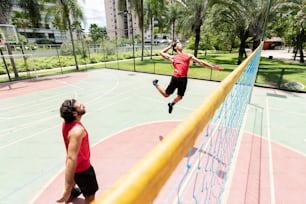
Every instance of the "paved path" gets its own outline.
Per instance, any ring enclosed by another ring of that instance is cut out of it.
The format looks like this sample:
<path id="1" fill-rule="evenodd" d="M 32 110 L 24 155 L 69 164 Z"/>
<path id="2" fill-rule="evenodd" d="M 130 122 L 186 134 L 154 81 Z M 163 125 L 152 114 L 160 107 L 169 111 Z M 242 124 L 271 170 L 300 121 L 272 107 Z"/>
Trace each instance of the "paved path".
<path id="1" fill-rule="evenodd" d="M 83 73 L 74 73 L 65 75 L 1 84 L 0 89 L 0 104 L 1 110 L 0 121 L 1 132 L 0 161 L 7 166 L 1 169 L 0 204 L 19 203 L 53 203 L 60 193 L 63 184 L 58 184 L 63 182 L 64 150 L 60 135 L 60 119 L 58 115 L 58 105 L 67 97 L 77 97 L 87 104 L 88 112 L 84 120 L 89 130 L 93 147 L 93 162 L 98 172 L 100 187 L 99 195 L 122 175 L 152 147 L 161 142 L 161 138 L 190 112 L 205 96 L 209 94 L 218 83 L 198 80 L 190 80 L 187 97 L 177 106 L 172 115 L 168 114 L 166 108 L 167 100 L 162 99 L 151 84 L 156 75 L 102 69 Z M 306 164 L 305 131 L 306 95 L 261 88 L 254 88 L 244 135 L 242 139 L 234 170 L 231 174 L 231 185 L 226 187 L 228 203 L 243 203 L 247 200 L 265 203 L 275 199 L 276 203 L 288 203 L 299 204 L 306 200 L 303 190 L 306 182 Z M 155 201 L 160 204 L 165 197 L 164 190 Z M 165 76 L 158 76 L 161 82 L 166 84 L 170 78 Z M 53 198 L 47 201 L 38 201 L 47 194 Z M 83 201 L 79 199 L 75 203 Z M 170 187 L 171 183 L 164 188 Z"/>
<path id="2" fill-rule="evenodd" d="M 294 59 L 294 54 L 290 48 L 283 48 L 285 49 L 277 50 L 262 50 L 261 55 L 263 57 L 267 57 L 265 58 L 273 57 L 271 58 L 276 59 L 290 61 L 299 63 L 299 58 L 297 55 L 295 62 Z"/>

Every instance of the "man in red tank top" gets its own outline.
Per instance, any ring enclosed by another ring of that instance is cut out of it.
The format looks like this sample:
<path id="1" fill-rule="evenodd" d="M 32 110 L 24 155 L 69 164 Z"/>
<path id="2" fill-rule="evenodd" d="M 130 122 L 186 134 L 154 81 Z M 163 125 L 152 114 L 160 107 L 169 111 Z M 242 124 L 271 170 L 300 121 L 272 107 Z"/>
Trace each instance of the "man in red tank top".
<path id="1" fill-rule="evenodd" d="M 70 100 L 65 100 L 62 104 L 60 110 L 61 117 L 64 119 L 62 126 L 62 132 L 66 150 L 67 154 L 66 160 L 65 177 L 65 184 L 64 191 L 61 198 L 56 201 L 59 202 L 65 202 L 72 199 L 74 197 L 76 197 L 82 193 L 85 198 L 85 204 L 92 202 L 95 198 L 95 194 L 98 189 L 98 185 L 94 169 L 90 162 L 90 149 L 89 142 L 88 133 L 86 129 L 81 122 L 82 115 L 86 114 L 85 106 L 74 99 Z M 74 186 L 77 184 L 78 188 Z"/>
<path id="2" fill-rule="evenodd" d="M 172 114 L 173 106 L 180 101 L 183 97 L 186 90 L 187 84 L 187 78 L 190 61 L 191 60 L 196 63 L 204 67 L 208 67 L 212 69 L 218 70 L 222 69 L 220 66 L 216 65 L 212 65 L 208 63 L 198 59 L 194 56 L 190 54 L 186 54 L 181 51 L 183 51 L 183 47 L 181 43 L 177 41 L 178 42 L 173 42 L 167 47 L 163 49 L 160 53 L 161 56 L 165 59 L 171 62 L 174 68 L 174 72 L 170 82 L 168 86 L 165 91 L 161 86 L 158 85 L 158 81 L 156 78 L 153 82 L 153 84 L 157 89 L 164 97 L 168 97 L 172 94 L 174 93 L 175 89 L 177 89 L 177 95 L 170 104 L 169 102 L 168 104 L 168 112 Z M 176 55 L 172 56 L 167 53 L 171 48 L 177 53 Z"/>

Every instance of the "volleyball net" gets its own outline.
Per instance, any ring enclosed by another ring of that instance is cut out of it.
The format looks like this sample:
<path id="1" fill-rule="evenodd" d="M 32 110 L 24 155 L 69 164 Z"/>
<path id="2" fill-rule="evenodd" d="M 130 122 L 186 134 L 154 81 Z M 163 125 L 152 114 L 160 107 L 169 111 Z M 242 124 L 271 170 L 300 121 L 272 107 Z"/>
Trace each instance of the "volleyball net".
<path id="1" fill-rule="evenodd" d="M 186 203 L 221 203 L 222 197 L 231 167 L 233 156 L 237 143 L 248 103 L 249 103 L 256 76 L 259 63 L 262 43 L 256 50 L 222 81 L 214 91 L 200 103 L 200 105 L 192 112 L 137 164 L 125 175 L 116 182 L 112 187 L 102 194 L 103 195 L 94 202 L 98 204 L 119 204 L 153 203 L 165 184 L 182 160 L 188 155 L 187 161 L 185 169 L 163 202 L 166 203 L 177 203 L 181 204 Z M 197 141 L 198 147 L 195 152 L 193 147 Z"/>

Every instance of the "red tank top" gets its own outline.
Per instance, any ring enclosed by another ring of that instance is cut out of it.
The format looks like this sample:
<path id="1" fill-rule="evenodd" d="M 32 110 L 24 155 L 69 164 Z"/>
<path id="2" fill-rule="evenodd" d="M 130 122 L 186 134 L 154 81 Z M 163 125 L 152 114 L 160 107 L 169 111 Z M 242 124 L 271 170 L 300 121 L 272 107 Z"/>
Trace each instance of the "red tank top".
<path id="1" fill-rule="evenodd" d="M 89 144 L 88 133 L 86 129 L 81 122 L 77 121 L 72 122 L 68 123 L 64 121 L 62 125 L 62 130 L 63 138 L 65 143 L 66 151 L 67 153 L 68 147 L 68 136 L 69 132 L 73 127 L 77 125 L 81 125 L 84 129 L 86 133 L 82 140 L 78 156 L 78 158 L 75 172 L 78 173 L 87 170 L 90 166 L 90 149 Z"/>
<path id="2" fill-rule="evenodd" d="M 176 54 L 173 59 L 174 72 L 173 76 L 178 77 L 187 77 L 189 67 L 191 56 L 187 54 L 181 53 L 180 54 Z"/>

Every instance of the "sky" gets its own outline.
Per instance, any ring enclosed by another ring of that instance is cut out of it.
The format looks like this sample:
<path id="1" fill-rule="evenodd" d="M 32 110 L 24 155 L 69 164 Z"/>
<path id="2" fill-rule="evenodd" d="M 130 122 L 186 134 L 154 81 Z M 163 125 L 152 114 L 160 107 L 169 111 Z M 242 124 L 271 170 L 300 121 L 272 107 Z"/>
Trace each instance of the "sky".
<path id="1" fill-rule="evenodd" d="M 96 24 L 100 27 L 105 27 L 106 25 L 106 21 L 104 4 L 104 0 L 78 0 L 79 3 L 82 8 L 83 8 L 84 18 L 86 22 L 83 25 L 86 31 L 90 26 L 90 24 Z"/>

